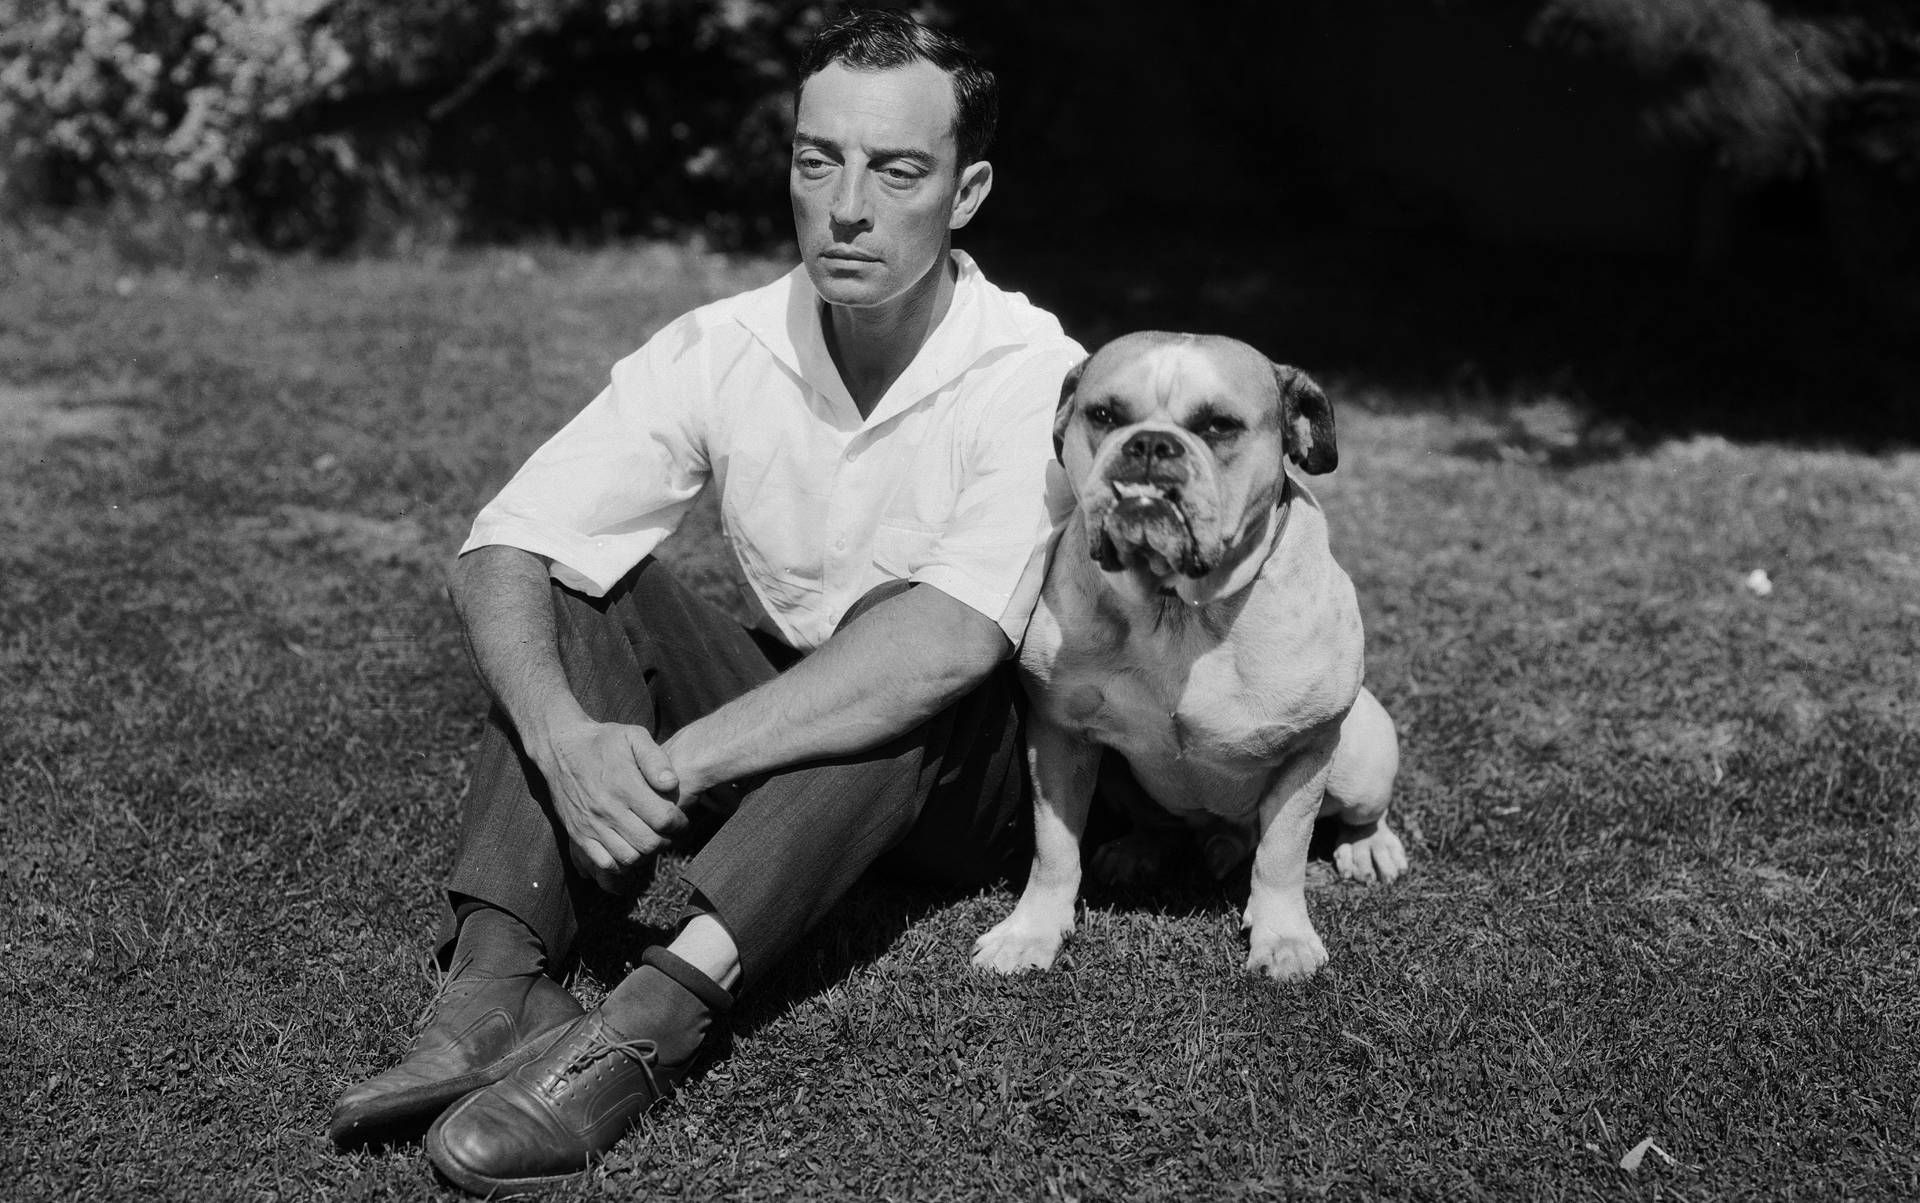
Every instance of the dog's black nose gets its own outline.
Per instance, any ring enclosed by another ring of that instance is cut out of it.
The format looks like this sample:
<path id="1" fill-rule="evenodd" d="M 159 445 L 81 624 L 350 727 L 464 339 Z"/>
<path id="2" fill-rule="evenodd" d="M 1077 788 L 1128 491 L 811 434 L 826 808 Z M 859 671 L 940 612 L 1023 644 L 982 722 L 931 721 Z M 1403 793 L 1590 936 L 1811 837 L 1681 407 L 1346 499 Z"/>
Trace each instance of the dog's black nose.
<path id="1" fill-rule="evenodd" d="M 1154 431 L 1141 431 L 1129 437 L 1122 447 L 1122 455 L 1127 459 L 1151 462 L 1156 459 L 1176 459 L 1184 456 L 1184 445 L 1169 433 Z"/>

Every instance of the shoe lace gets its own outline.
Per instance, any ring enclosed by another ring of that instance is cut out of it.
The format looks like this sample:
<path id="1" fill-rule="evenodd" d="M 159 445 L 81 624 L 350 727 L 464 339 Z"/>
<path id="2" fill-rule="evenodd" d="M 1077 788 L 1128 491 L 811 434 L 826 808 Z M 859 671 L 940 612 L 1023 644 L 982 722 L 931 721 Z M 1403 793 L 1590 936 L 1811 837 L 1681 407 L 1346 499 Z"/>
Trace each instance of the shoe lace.
<path id="1" fill-rule="evenodd" d="M 641 1038 L 614 1038 L 603 1029 L 594 1033 L 573 1052 L 556 1077 L 554 1085 L 562 1088 L 574 1078 L 608 1056 L 623 1055 L 635 1062 L 647 1076 L 650 1086 L 656 1095 L 661 1093 L 655 1071 L 658 1059 L 657 1041 Z"/>

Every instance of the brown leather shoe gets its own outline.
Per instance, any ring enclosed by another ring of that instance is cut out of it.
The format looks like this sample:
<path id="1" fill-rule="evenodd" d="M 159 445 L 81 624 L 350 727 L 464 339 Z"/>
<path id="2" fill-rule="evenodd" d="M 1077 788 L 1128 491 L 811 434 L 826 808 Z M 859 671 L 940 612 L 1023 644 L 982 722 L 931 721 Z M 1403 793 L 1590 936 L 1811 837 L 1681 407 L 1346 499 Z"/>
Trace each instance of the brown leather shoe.
<path id="1" fill-rule="evenodd" d="M 328 1131 L 337 1145 L 351 1146 L 415 1136 L 445 1109 L 463 1096 L 499 1080 L 542 1053 L 584 1010 L 563 987 L 541 974 L 495 977 L 465 974 L 450 978 L 435 1002 L 433 1018 L 417 1036 L 398 1065 L 345 1091 L 335 1105 Z"/>
<path id="2" fill-rule="evenodd" d="M 690 990 L 707 1007 L 687 1033 L 657 1030 L 636 1037 L 613 1027 L 601 1009 L 589 1013 L 567 1028 L 541 1055 L 493 1085 L 453 1104 L 429 1129 L 425 1145 L 431 1161 L 450 1182 L 474 1194 L 501 1198 L 549 1188 L 579 1177 L 612 1148 L 652 1104 L 672 1093 L 696 1066 L 713 1043 L 700 1037 L 708 1017 L 728 1009 L 732 996 L 680 960 L 653 948 L 642 959 Z M 680 1061 L 666 1062 L 660 1055 L 660 1042 L 692 1048 Z"/>

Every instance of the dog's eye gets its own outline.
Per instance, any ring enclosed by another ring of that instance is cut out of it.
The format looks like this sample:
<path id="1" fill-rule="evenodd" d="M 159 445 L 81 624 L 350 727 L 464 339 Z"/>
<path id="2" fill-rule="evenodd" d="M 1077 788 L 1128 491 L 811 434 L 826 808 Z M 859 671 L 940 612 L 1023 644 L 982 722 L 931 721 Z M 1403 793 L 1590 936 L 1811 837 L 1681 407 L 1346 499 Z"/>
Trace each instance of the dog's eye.
<path id="1" fill-rule="evenodd" d="M 1228 438 L 1245 431 L 1245 424 L 1237 418 L 1221 415 L 1210 418 L 1201 429 L 1202 436 L 1210 438 Z"/>
<path id="2" fill-rule="evenodd" d="M 1085 417 L 1089 424 L 1101 427 L 1111 426 L 1117 424 L 1117 418 L 1114 412 L 1108 405 L 1095 405 L 1088 407 L 1085 411 Z"/>

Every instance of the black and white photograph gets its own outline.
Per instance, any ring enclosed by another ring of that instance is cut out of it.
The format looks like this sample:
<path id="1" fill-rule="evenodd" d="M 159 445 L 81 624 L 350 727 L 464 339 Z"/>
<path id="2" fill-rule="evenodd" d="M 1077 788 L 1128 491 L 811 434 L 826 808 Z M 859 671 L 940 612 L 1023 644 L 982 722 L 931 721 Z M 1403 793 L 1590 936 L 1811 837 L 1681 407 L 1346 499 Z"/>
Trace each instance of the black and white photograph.
<path id="1" fill-rule="evenodd" d="M 0 1197 L 21 1200 L 1408 1200 L 1885 1201 L 1920 1199 L 1920 9 L 1906 0 L 1062 0 L 0 0 L 0 1008 Z"/>

